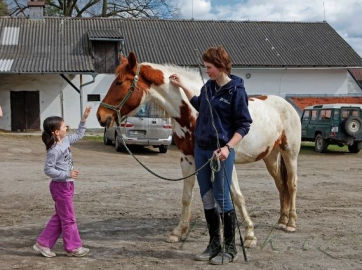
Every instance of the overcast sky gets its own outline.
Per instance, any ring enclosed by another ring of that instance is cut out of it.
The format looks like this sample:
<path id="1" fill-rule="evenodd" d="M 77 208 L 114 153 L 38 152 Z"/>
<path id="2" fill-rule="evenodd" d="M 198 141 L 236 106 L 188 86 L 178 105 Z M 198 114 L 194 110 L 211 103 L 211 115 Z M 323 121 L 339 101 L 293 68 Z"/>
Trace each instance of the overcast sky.
<path id="1" fill-rule="evenodd" d="M 325 19 L 352 47 L 362 57 L 362 0 L 280 0 L 207 0 L 176 0 L 182 18 L 188 19 L 192 18 L 197 19 L 230 20 L 274 21 L 298 21 L 319 22 Z"/>

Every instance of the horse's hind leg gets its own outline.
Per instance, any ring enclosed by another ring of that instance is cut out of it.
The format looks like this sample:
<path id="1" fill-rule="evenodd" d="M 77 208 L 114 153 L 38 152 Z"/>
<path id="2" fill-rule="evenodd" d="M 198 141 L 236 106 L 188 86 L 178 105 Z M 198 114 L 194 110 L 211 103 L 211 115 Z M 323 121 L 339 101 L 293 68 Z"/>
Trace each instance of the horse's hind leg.
<path id="1" fill-rule="evenodd" d="M 235 167 L 234 165 L 232 175 L 231 192 L 232 198 L 234 202 L 234 204 L 238 207 L 239 211 L 244 219 L 245 223 L 245 235 L 244 239 L 245 241 L 244 245 L 249 248 L 251 247 L 255 247 L 257 243 L 257 239 L 254 234 L 254 225 L 249 215 L 245 205 L 245 201 L 242 193 L 239 186 Z"/>
<path id="2" fill-rule="evenodd" d="M 273 178 L 275 182 L 277 188 L 279 192 L 280 204 L 280 217 L 278 221 L 278 229 L 286 229 L 287 224 L 289 220 L 290 197 L 285 177 L 286 171 L 285 165 L 283 163 L 282 157 L 278 149 L 271 152 L 267 157 L 263 159 L 266 165 L 267 169 L 269 173 Z"/>
<path id="3" fill-rule="evenodd" d="M 195 182 L 195 176 L 192 176 L 183 181 L 182 208 L 179 224 L 173 229 L 167 240 L 169 242 L 177 242 L 186 237 L 186 234 L 189 228 L 191 216 L 191 206 L 193 195 L 193 190 Z M 189 157 L 182 156 L 181 161 L 181 167 L 183 176 L 189 175 L 195 171 L 194 161 L 193 158 Z"/>
<path id="4" fill-rule="evenodd" d="M 291 152 L 282 152 L 283 159 L 287 170 L 286 180 L 286 184 L 289 196 L 289 201 L 285 203 L 289 203 L 288 209 L 289 211 L 289 218 L 288 222 L 286 226 L 286 231 L 291 232 L 297 231 L 296 230 L 296 221 L 297 217 L 296 208 L 296 204 L 297 182 L 297 156 L 292 154 Z"/>

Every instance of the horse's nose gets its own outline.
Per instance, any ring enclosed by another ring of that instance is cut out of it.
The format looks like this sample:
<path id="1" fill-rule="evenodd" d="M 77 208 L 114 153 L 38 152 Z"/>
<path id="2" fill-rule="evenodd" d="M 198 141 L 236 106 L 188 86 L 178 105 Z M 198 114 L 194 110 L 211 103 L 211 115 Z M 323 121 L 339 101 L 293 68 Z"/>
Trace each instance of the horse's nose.
<path id="1" fill-rule="evenodd" d="M 99 123 L 103 128 L 105 125 L 105 123 L 101 121 L 101 117 L 99 113 L 97 113 L 97 118 Z"/>

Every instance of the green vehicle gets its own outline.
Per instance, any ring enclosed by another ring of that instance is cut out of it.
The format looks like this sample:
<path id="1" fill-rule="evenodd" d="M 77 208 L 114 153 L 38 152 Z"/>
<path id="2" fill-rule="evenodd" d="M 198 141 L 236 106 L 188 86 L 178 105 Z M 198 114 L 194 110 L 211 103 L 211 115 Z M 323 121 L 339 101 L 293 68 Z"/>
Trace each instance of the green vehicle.
<path id="1" fill-rule="evenodd" d="M 303 112 L 301 120 L 302 126 L 302 141 L 315 141 L 315 151 L 321 153 L 327 150 L 328 145 L 333 144 L 341 146 L 347 144 L 348 148 L 351 153 L 358 153 L 362 147 L 362 104 L 327 104 L 323 105 L 317 105 L 306 107 Z"/>

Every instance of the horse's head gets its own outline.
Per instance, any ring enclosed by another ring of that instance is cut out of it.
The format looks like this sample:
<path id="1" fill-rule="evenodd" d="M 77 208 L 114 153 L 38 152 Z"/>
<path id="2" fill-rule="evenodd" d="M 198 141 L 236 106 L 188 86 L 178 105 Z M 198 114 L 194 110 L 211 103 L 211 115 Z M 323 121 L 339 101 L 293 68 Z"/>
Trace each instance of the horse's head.
<path id="1" fill-rule="evenodd" d="M 127 58 L 122 57 L 122 63 L 116 68 L 116 77 L 112 83 L 107 93 L 97 111 L 97 117 L 101 126 L 109 126 L 117 117 L 117 109 L 122 104 L 120 111 L 121 116 L 125 116 L 139 107 L 141 103 L 147 100 L 148 91 L 152 84 L 159 85 L 164 83 L 163 73 L 159 70 L 152 69 L 152 67 L 148 65 L 144 65 L 137 63 L 135 54 L 131 52 Z M 127 99 L 125 98 L 132 87 L 134 83 L 134 90 Z M 135 78 L 138 71 L 138 82 Z"/>

